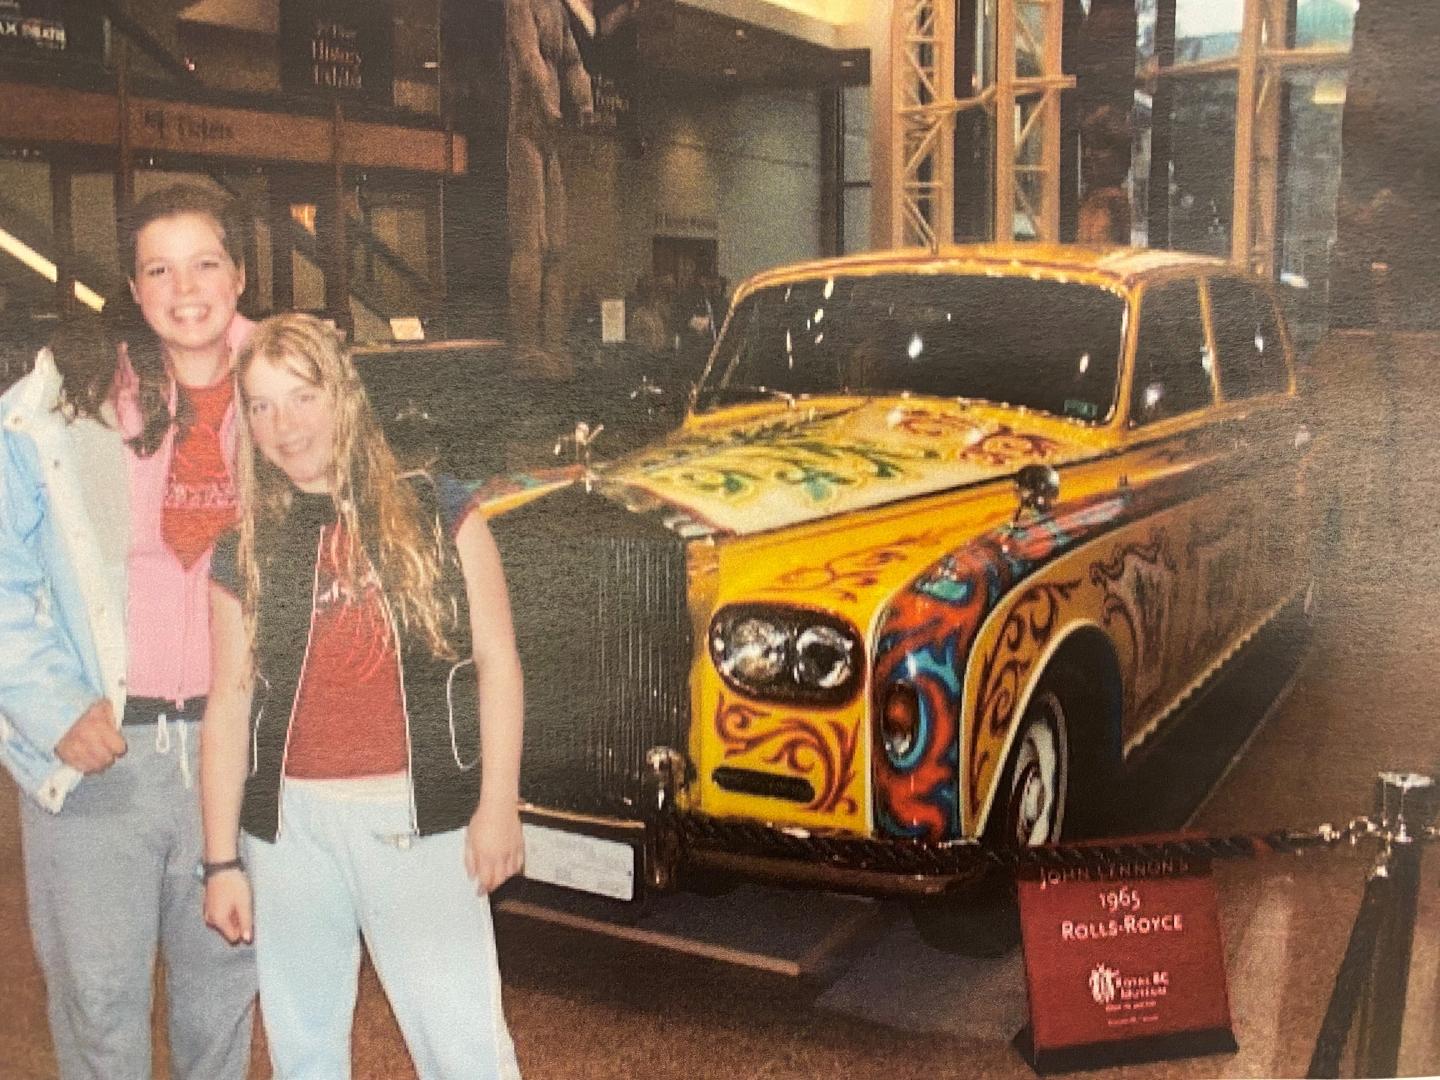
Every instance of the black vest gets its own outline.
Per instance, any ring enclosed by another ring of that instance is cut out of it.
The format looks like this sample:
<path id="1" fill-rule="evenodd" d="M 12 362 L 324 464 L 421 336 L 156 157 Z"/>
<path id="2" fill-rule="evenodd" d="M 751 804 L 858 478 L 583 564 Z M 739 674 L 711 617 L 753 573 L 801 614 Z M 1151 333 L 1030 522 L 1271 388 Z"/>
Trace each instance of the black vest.
<path id="1" fill-rule="evenodd" d="M 315 599 L 316 569 L 323 529 L 336 519 L 331 497 L 298 494 L 261 566 L 262 593 L 257 614 L 255 687 L 251 718 L 251 770 L 245 784 L 240 826 L 255 838 L 274 842 L 279 826 L 280 787 L 290 724 L 301 681 Z M 438 527 L 445 538 L 443 600 L 459 613 L 450 639 L 461 661 L 435 659 L 422 635 L 404 631 L 393 616 L 392 623 L 399 634 L 403 697 L 408 732 L 413 826 L 423 836 L 466 826 L 477 804 L 480 780 L 477 689 L 463 579 L 449 529 Z M 439 521 L 433 485 L 423 481 L 414 485 L 426 520 Z M 378 565 L 377 553 L 366 543 L 373 562 Z"/>

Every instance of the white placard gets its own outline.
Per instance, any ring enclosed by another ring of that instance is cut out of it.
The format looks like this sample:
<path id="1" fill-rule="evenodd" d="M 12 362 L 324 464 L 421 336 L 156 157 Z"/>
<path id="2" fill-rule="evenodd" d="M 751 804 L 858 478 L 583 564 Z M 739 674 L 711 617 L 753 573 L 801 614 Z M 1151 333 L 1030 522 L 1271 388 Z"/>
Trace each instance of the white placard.
<path id="1" fill-rule="evenodd" d="M 626 341 L 625 325 L 626 315 L 624 299 L 605 299 L 600 302 L 601 314 L 601 327 L 602 343 L 619 343 Z"/>
<path id="2" fill-rule="evenodd" d="M 402 317 L 390 317 L 389 323 L 394 341 L 425 341 L 425 334 L 421 318 L 414 316 L 404 316 Z"/>
<path id="3" fill-rule="evenodd" d="M 523 824 L 525 844 L 524 876 L 531 879 L 622 900 L 632 900 L 635 894 L 635 849 L 626 843 L 560 830 L 527 822 Z"/>

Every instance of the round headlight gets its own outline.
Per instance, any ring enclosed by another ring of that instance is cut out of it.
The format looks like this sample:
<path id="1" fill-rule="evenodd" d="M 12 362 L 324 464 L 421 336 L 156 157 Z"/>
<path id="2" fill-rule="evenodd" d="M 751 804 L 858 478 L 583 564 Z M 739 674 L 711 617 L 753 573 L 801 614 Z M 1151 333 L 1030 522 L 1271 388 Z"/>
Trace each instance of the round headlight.
<path id="1" fill-rule="evenodd" d="M 804 688 L 832 689 L 848 682 L 854 670 L 853 641 L 838 629 L 825 625 L 814 625 L 803 630 L 797 638 L 795 672 L 796 681 Z"/>
<path id="2" fill-rule="evenodd" d="M 842 619 L 825 612 L 788 605 L 751 603 L 723 607 L 712 619 L 709 634 L 709 651 L 713 665 L 728 686 L 736 692 L 770 701 L 811 703 L 825 706 L 840 705 L 852 699 L 863 680 L 864 652 L 859 634 Z"/>
<path id="3" fill-rule="evenodd" d="M 715 642 L 718 665 L 723 673 L 748 684 L 761 685 L 772 683 L 786 668 L 788 636 L 783 628 L 768 620 L 756 617 L 739 619 Z"/>

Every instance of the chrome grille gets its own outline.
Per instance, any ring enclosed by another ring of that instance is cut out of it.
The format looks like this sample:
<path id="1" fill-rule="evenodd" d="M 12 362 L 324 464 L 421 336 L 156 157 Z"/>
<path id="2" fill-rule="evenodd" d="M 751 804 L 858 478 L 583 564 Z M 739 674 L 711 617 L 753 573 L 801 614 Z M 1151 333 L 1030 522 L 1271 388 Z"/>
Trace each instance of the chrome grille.
<path id="1" fill-rule="evenodd" d="M 691 651 L 683 542 L 657 522 L 576 489 L 546 497 L 490 522 L 505 568 L 526 686 L 526 717 L 521 797 L 540 805 L 607 814 L 632 814 L 638 803 L 645 752 L 658 744 L 686 750 L 689 714 L 688 673 Z"/>

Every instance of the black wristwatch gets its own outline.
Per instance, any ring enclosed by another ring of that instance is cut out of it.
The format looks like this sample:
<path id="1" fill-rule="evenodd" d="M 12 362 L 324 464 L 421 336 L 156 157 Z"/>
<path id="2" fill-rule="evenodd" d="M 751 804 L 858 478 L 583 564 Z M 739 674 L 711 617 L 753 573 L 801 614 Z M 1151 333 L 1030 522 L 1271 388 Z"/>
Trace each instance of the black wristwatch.
<path id="1" fill-rule="evenodd" d="M 201 861 L 197 867 L 197 875 L 201 881 L 206 882 L 215 875 L 230 870 L 244 870 L 244 864 L 241 858 L 237 857 L 229 860 L 214 862 Z"/>

